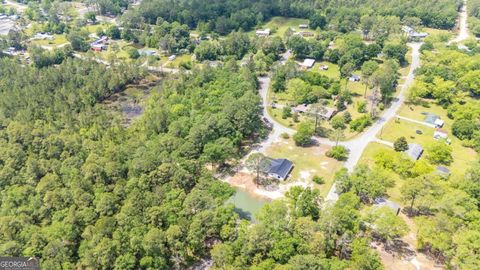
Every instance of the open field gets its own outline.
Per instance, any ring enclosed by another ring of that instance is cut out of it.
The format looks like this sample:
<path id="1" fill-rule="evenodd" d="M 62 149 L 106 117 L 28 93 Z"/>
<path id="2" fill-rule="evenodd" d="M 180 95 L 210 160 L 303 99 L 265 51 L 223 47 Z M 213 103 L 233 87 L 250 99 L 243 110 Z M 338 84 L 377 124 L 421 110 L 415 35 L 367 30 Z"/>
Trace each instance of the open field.
<path id="1" fill-rule="evenodd" d="M 278 36 L 283 38 L 285 34 L 286 31 L 290 28 L 292 28 L 298 31 L 299 29 L 298 25 L 303 24 L 308 24 L 309 21 L 306 19 L 293 18 L 283 17 L 273 17 L 271 20 L 261 26 L 260 29 L 264 29 L 269 28 L 272 32 L 272 36 Z M 255 30 L 250 32 L 251 34 L 255 34 Z M 311 30 L 305 29 L 305 31 L 313 31 Z"/>

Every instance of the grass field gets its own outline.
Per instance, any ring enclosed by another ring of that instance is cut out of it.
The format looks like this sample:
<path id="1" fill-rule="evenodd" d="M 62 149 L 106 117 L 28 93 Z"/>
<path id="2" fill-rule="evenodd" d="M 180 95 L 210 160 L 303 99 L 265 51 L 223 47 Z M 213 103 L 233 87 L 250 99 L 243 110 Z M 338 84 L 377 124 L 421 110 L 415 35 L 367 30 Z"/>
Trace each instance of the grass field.
<path id="1" fill-rule="evenodd" d="M 52 45 L 54 46 L 63 44 L 68 42 L 68 41 L 65 34 L 59 35 L 55 34 L 53 40 L 36 40 L 32 41 L 32 44 L 39 45 Z"/>
<path id="2" fill-rule="evenodd" d="M 301 24 L 308 24 L 309 21 L 306 19 L 293 18 L 283 17 L 273 17 L 271 20 L 261 26 L 260 28 L 263 29 L 269 28 L 272 31 L 272 35 L 275 36 L 284 37 L 285 33 L 289 28 L 293 28 L 298 31 L 299 30 L 298 26 Z M 256 30 L 250 32 L 250 33 L 254 34 Z M 310 30 L 303 30 L 306 31 L 312 31 Z"/>
<path id="3" fill-rule="evenodd" d="M 401 136 L 405 136 L 408 142 L 413 142 L 422 145 L 424 148 L 436 141 L 433 137 L 434 129 L 426 126 L 404 120 L 399 120 L 395 119 L 386 124 L 381 133 L 376 136 L 391 143 Z M 453 175 L 462 175 L 477 158 L 477 154 L 473 149 L 462 146 L 461 141 L 452 135 L 450 135 L 452 151 L 453 162 L 449 167 Z M 450 133 L 451 120 L 442 116 L 446 123 L 443 129 Z M 420 135 L 416 134 L 416 130 L 420 130 L 424 133 Z M 424 120 L 417 115 L 416 120 Z M 428 110 L 428 112 L 433 112 L 436 110 Z M 421 111 L 417 109 L 416 111 Z M 406 115 L 400 114 L 404 116 Z"/>
<path id="4" fill-rule="evenodd" d="M 326 183 L 321 185 L 313 184 L 319 189 L 322 196 L 326 196 L 333 182 L 333 177 L 336 171 L 337 171 L 342 167 L 342 163 L 334 159 L 329 158 L 325 156 L 325 152 L 329 150 L 329 148 L 324 146 L 300 147 L 296 147 L 292 139 L 287 140 L 282 140 L 273 144 L 266 152 L 266 155 L 273 158 L 286 158 L 293 162 L 295 166 L 291 174 L 291 178 L 287 181 L 294 181 L 301 180 L 309 183 L 313 183 L 311 180 L 313 176 L 317 175 L 323 177 Z"/>
<path id="5" fill-rule="evenodd" d="M 172 61 L 168 61 L 166 62 L 166 66 L 172 68 L 176 68 L 180 66 L 180 64 L 186 62 L 191 61 L 192 57 L 192 54 L 184 54 L 182 55 L 177 55 L 177 57 Z"/>

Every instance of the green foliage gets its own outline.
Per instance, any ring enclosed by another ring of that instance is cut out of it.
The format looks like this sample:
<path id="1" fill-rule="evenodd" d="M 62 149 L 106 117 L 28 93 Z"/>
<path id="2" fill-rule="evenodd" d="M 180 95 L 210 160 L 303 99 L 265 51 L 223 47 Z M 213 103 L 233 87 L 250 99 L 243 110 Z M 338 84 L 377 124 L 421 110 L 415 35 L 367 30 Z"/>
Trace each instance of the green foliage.
<path id="1" fill-rule="evenodd" d="M 287 119 L 287 118 L 292 116 L 292 111 L 291 107 L 285 106 L 287 107 L 283 107 L 282 110 L 282 119 Z"/>
<path id="2" fill-rule="evenodd" d="M 306 146 L 310 144 L 314 133 L 314 129 L 310 123 L 306 122 L 303 122 L 298 125 L 298 131 L 293 135 L 293 139 L 296 145 L 301 146 Z"/>
<path id="3" fill-rule="evenodd" d="M 407 225 L 401 217 L 397 216 L 393 209 L 386 206 L 382 206 L 371 210 L 366 219 L 371 225 L 373 231 L 375 236 L 388 243 L 397 238 L 403 237 L 408 231 Z"/>
<path id="4" fill-rule="evenodd" d="M 337 160 L 341 160 L 342 161 L 347 159 L 348 157 L 349 152 L 348 149 L 343 146 L 338 145 L 333 147 L 325 153 L 326 156 Z"/>
<path id="5" fill-rule="evenodd" d="M 325 183 L 325 179 L 323 177 L 316 175 L 314 177 L 313 175 L 312 181 L 317 184 L 321 185 Z"/>
<path id="6" fill-rule="evenodd" d="M 368 115 L 363 115 L 365 116 L 361 116 L 361 117 L 351 121 L 349 125 L 350 125 L 350 128 L 352 131 L 361 132 L 367 127 L 371 125 L 372 124 L 372 120 L 370 116 Z"/>
<path id="7" fill-rule="evenodd" d="M 464 119 L 457 119 L 459 120 L 455 120 L 452 126 L 452 133 L 457 137 L 462 140 L 467 140 L 472 139 L 474 133 L 478 128 L 478 127 L 474 120 Z"/>
<path id="8" fill-rule="evenodd" d="M 136 59 L 140 57 L 140 55 L 137 49 L 133 47 L 128 47 L 127 52 L 127 53 L 131 59 Z"/>
<path id="9" fill-rule="evenodd" d="M 335 174 L 335 180 L 337 184 L 337 188 L 340 193 L 343 193 L 351 191 L 355 193 L 364 202 L 369 202 L 374 199 L 385 195 L 387 188 L 391 187 L 394 183 L 392 179 L 387 176 L 380 168 L 371 169 L 365 165 L 358 165 L 354 170 L 352 174 L 349 175 L 346 169 L 342 169 Z"/>
<path id="10" fill-rule="evenodd" d="M 106 32 L 105 32 L 107 36 L 113 39 L 120 39 L 121 35 L 121 31 L 120 30 L 117 26 L 113 25 L 107 28 Z"/>
<path id="11" fill-rule="evenodd" d="M 394 150 L 398 152 L 403 152 L 409 149 L 409 146 L 407 141 L 405 137 L 403 136 L 401 137 L 400 137 L 396 140 L 395 141 L 393 145 L 394 146 Z"/>
<path id="12" fill-rule="evenodd" d="M 448 165 L 453 161 L 452 154 L 452 148 L 444 142 L 442 141 L 436 141 L 427 147 L 425 151 L 426 153 L 426 157 L 431 163 L 436 164 L 441 164 Z"/>

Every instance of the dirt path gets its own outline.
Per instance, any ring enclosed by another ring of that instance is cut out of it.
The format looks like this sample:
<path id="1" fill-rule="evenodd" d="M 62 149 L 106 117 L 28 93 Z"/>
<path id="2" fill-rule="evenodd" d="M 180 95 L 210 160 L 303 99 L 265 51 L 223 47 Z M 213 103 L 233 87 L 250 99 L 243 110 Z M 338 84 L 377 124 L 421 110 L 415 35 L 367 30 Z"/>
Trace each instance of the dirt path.
<path id="1" fill-rule="evenodd" d="M 459 31 L 458 35 L 452 40 L 448 43 L 458 43 L 468 39 L 469 36 L 468 23 L 467 0 L 464 0 L 464 4 L 460 10 L 458 23 Z"/>

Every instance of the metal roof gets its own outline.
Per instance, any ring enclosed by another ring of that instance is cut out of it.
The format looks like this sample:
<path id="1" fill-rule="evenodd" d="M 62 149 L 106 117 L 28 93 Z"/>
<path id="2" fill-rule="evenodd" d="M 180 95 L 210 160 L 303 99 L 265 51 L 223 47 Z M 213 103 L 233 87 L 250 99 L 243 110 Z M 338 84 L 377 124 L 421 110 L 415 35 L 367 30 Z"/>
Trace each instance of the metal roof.
<path id="1" fill-rule="evenodd" d="M 414 160 L 418 160 L 422 154 L 423 152 L 423 148 L 421 145 L 413 143 L 410 143 L 409 146 L 408 150 L 406 152 L 407 155 Z"/>

